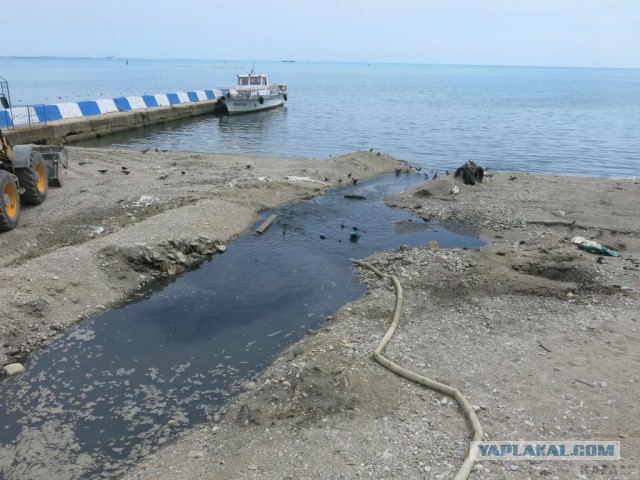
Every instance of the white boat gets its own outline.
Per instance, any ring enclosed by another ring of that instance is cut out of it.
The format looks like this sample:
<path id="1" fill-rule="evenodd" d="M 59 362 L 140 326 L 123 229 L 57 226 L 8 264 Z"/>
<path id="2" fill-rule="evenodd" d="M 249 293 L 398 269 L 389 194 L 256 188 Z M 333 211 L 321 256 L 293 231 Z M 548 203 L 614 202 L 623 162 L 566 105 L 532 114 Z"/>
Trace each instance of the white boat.
<path id="1" fill-rule="evenodd" d="M 287 99 L 287 86 L 285 85 L 270 83 L 268 75 L 260 74 L 256 74 L 252 69 L 251 73 L 238 75 L 236 85 L 224 91 L 221 100 L 230 115 L 254 112 L 278 107 L 282 106 Z"/>

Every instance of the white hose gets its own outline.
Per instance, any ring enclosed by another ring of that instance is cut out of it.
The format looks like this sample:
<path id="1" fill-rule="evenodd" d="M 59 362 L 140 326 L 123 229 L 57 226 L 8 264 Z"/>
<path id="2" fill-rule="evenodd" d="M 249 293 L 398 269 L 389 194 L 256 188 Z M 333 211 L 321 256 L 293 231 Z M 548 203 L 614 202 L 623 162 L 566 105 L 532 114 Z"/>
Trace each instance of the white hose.
<path id="1" fill-rule="evenodd" d="M 392 322 L 385 335 L 378 345 L 373 354 L 375 360 L 389 370 L 401 376 L 424 386 L 443 393 L 454 398 L 458 403 L 465 414 L 473 431 L 472 441 L 482 441 L 483 437 L 482 427 L 469 401 L 457 389 L 422 376 L 403 368 L 382 355 L 384 349 L 392 337 L 399 323 L 403 302 L 403 292 L 401 284 L 395 276 L 383 273 L 372 265 L 360 260 L 353 260 L 354 263 L 373 271 L 379 278 L 390 278 L 395 286 L 396 296 L 396 304 Z M 471 448 L 453 480 L 466 480 L 469 476 L 477 455 L 477 448 Z"/>

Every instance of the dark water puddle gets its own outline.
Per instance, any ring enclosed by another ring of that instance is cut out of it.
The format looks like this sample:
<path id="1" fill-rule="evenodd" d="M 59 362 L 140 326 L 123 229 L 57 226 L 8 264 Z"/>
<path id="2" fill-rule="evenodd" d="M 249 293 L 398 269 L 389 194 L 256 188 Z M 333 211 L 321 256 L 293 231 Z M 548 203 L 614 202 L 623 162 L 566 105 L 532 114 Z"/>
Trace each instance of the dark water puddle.
<path id="1" fill-rule="evenodd" d="M 484 241 L 455 233 L 403 211 L 391 209 L 380 201 L 385 194 L 399 191 L 421 179 L 416 176 L 387 176 L 333 191 L 309 203 L 289 205 L 273 211 L 279 218 L 263 236 L 246 234 L 229 245 L 227 252 L 138 300 L 89 319 L 29 358 L 26 373 L 0 383 L 0 479 L 81 479 L 113 477 L 188 427 L 215 419 L 218 412 L 238 390 L 238 385 L 260 371 L 279 351 L 318 326 L 341 306 L 359 297 L 366 289 L 354 272 L 350 259 L 367 257 L 374 252 L 396 248 L 404 244 L 417 246 L 436 239 L 442 247 L 481 247 Z M 344 194 L 359 195 L 366 199 L 344 199 Z M 176 427 L 166 426 L 173 419 Z"/>

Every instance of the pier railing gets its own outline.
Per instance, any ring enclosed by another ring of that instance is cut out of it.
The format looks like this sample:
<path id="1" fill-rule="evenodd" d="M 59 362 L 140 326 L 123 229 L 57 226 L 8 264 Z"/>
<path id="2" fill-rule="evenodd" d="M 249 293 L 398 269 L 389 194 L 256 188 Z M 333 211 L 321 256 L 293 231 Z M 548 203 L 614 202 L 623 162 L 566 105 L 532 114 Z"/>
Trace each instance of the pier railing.
<path id="1" fill-rule="evenodd" d="M 4 110 L 0 110 L 0 125 L 4 128 L 11 130 L 17 128 L 38 126 L 47 124 L 46 117 L 44 114 L 37 114 L 40 112 L 44 112 L 44 104 L 40 104 L 38 105 L 26 105 L 12 106 Z"/>

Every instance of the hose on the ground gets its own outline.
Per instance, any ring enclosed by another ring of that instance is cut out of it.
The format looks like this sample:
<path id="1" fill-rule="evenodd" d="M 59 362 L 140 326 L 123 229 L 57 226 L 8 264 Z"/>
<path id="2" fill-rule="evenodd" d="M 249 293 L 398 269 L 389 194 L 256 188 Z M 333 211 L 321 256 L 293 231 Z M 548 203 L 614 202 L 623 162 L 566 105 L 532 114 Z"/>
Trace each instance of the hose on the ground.
<path id="1" fill-rule="evenodd" d="M 402 286 L 396 276 L 384 273 L 369 263 L 359 260 L 353 260 L 354 263 L 370 270 L 381 278 L 390 278 L 395 286 L 396 296 L 396 303 L 392 322 L 385 335 L 378 345 L 373 354 L 374 359 L 383 366 L 398 375 L 424 386 L 443 393 L 454 398 L 458 403 L 465 414 L 473 431 L 472 441 L 482 441 L 483 437 L 482 427 L 471 405 L 458 389 L 449 386 L 417 374 L 398 365 L 382 355 L 384 349 L 394 334 L 399 322 L 404 298 Z M 466 480 L 469 476 L 474 464 L 477 453 L 472 446 L 453 480 Z"/>

